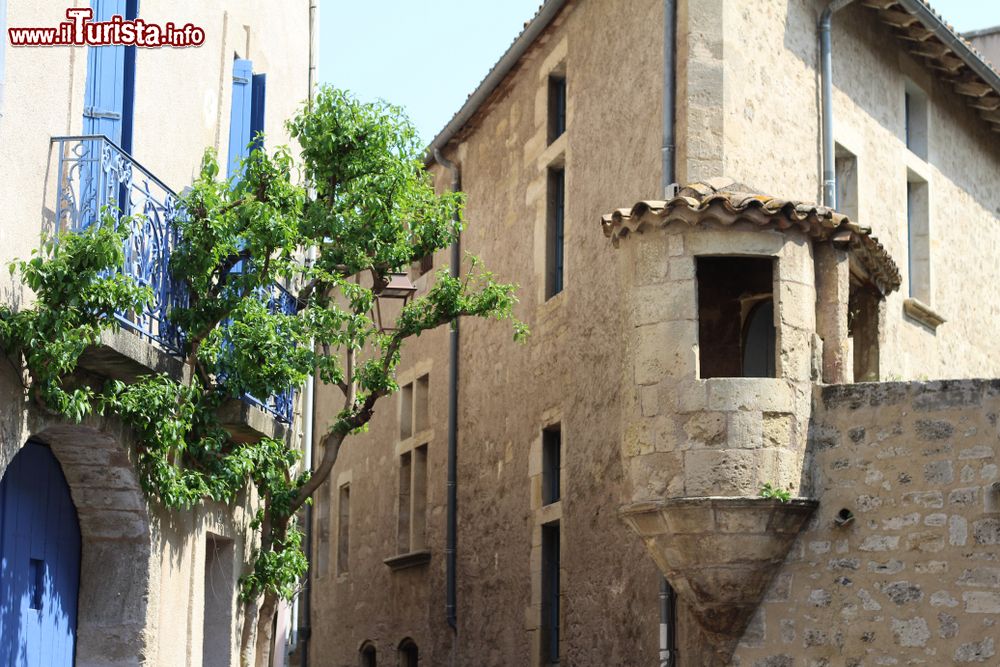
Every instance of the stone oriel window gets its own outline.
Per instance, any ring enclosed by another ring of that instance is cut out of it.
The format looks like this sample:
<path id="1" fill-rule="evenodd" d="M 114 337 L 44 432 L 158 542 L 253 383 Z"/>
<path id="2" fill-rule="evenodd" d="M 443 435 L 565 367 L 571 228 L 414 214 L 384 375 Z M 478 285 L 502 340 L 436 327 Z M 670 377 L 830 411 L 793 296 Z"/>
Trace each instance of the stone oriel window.
<path id="1" fill-rule="evenodd" d="M 776 332 L 773 294 L 774 290 L 774 259 L 767 257 L 724 256 L 720 257 L 697 257 L 698 324 L 701 378 L 726 377 L 774 377 Z"/>

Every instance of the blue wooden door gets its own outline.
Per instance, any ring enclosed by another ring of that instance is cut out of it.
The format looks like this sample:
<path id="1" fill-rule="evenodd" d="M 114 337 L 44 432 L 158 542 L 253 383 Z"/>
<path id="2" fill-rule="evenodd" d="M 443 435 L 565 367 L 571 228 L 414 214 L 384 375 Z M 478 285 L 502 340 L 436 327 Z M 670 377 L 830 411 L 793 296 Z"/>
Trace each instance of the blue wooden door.
<path id="1" fill-rule="evenodd" d="M 0 667 L 70 667 L 74 663 L 81 540 L 77 515 L 67 483 L 57 460 L 47 446 L 29 441 L 10 463 L 0 484 Z"/>

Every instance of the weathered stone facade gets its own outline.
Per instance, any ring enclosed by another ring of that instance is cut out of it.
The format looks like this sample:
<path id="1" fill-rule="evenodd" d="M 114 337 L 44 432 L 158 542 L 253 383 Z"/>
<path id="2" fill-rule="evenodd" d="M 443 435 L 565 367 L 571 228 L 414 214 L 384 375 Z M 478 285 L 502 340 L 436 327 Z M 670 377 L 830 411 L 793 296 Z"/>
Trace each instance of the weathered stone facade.
<path id="1" fill-rule="evenodd" d="M 661 189 L 662 2 L 569 1 L 443 150 L 459 167 L 468 202 L 462 248 L 482 257 L 490 269 L 521 284 L 517 314 L 534 332 L 526 346 L 513 345 L 506 329 L 491 322 L 462 322 L 459 360 L 457 632 L 445 617 L 445 556 L 448 333 L 442 330 L 416 340 L 403 356 L 404 381 L 429 375 L 428 429 L 402 437 L 400 400 L 381 407 L 368 434 L 345 443 L 328 490 L 316 507 L 316 559 L 345 550 L 346 569 L 332 555 L 313 580 L 313 649 L 325 665 L 358 665 L 361 647 L 373 646 L 380 664 L 395 662 L 404 639 L 416 641 L 422 663 L 434 665 L 546 665 L 546 528 L 559 527 L 559 665 L 650 665 L 657 659 L 657 586 L 664 571 L 678 590 L 679 665 L 813 666 L 915 660 L 936 664 L 987 656 L 993 613 L 965 609 L 985 609 L 993 598 L 988 571 L 967 575 L 968 592 L 957 581 L 991 550 L 985 542 L 974 550 L 973 523 L 991 520 L 981 504 L 991 466 L 923 451 L 949 446 L 997 455 L 997 430 L 987 431 L 993 384 L 849 385 L 851 381 L 1000 375 L 1000 345 L 992 334 L 1000 304 L 995 297 L 999 158 L 997 134 L 953 89 L 907 51 L 871 8 L 856 2 L 834 18 L 834 141 L 855 160 L 856 191 L 848 218 L 874 234 L 897 275 L 868 267 L 840 215 L 808 203 L 820 199 L 817 17 L 825 3 L 809 0 L 678 2 L 677 172 L 680 183 L 700 187 L 725 175 L 762 208 L 776 197 L 822 222 L 802 227 L 791 212 L 774 228 L 745 214 L 677 220 Z M 721 256 L 768 262 L 775 331 L 775 369 L 770 378 L 709 374 L 700 365 L 711 349 L 700 342 L 698 261 Z M 425 557 L 400 560 L 398 536 L 406 451 L 427 444 Z M 927 185 L 929 271 L 922 300 L 911 294 L 907 214 L 909 182 Z M 565 288 L 553 297 L 547 280 L 552 169 L 565 177 Z M 922 158 L 905 144 L 904 100 L 912 84 L 926 93 L 930 129 Z M 595 228 L 602 215 L 639 201 L 628 214 L 657 224 L 635 225 L 615 249 Z M 567 80 L 566 131 L 553 141 L 547 131 L 548 79 L 554 74 Z M 560 499 L 546 502 L 546 433 L 558 425 L 561 442 Z M 923 444 L 919 421 L 954 421 L 938 444 Z M 979 484 L 977 507 L 946 508 L 950 492 Z M 856 414 L 846 396 L 876 396 L 880 391 L 898 398 Z M 800 496 L 789 505 L 755 497 L 765 483 Z M 931 590 L 930 560 L 946 562 L 955 579 Z M 335 389 L 323 388 L 316 418 L 335 413 L 341 399 Z M 839 549 L 860 561 L 856 571 L 828 570 Z M 871 443 L 884 428 L 901 453 L 893 458 Z M 911 494 L 942 493 L 941 508 L 922 508 Z M 850 441 L 851 419 L 873 421 L 860 442 Z M 963 418 L 978 426 L 967 447 L 956 442 Z M 897 577 L 869 568 L 868 561 L 903 563 Z M 956 386 L 981 396 L 946 409 Z M 950 545 L 951 527 L 965 520 L 965 545 Z M 438 186 L 449 188 L 452 175 L 435 164 Z M 842 528 L 832 523 L 843 508 L 855 517 Z M 860 590 L 883 609 L 865 609 Z M 892 527 L 916 512 L 915 526 Z M 859 497 L 882 498 L 877 509 Z"/>
<path id="2" fill-rule="evenodd" d="M 82 544 L 75 664 L 98 667 L 125 665 L 165 666 L 236 665 L 239 621 L 236 579 L 249 562 L 250 504 L 246 498 L 232 507 L 210 505 L 183 512 L 167 512 L 148 502 L 140 489 L 132 458 L 133 435 L 112 418 L 95 418 L 77 426 L 51 417 L 28 400 L 9 363 L 2 363 L 0 369 L 0 477 L 29 438 L 49 446 L 60 463 L 79 516 Z M 265 129 L 270 147 L 289 142 L 283 123 L 309 95 L 309 2 L 277 3 L 238 1 L 205 3 L 140 2 L 140 18 L 150 23 L 189 22 L 205 30 L 206 42 L 198 48 L 137 48 L 132 157 L 177 193 L 197 176 L 204 149 L 212 147 L 225 159 L 228 146 L 234 55 L 253 60 L 257 72 L 268 73 Z M 0 165 L 0 264 L 31 256 L 45 233 L 52 233 L 58 192 L 58 157 L 52 137 L 82 134 L 88 49 L 67 47 L 23 48 L 6 45 L 0 138 L 3 154 Z M 128 369 L 176 371 L 180 364 L 147 340 L 123 329 L 103 347 L 89 352 L 85 371 L 118 378 L 122 364 Z M 5 1 L 5 27 L 58 26 L 68 8 L 92 6 L 88 0 L 60 3 Z M 5 304 L 23 305 L 32 297 L 12 278 L 0 285 L 0 298 Z M 207 633 L 214 652 L 204 653 L 203 638 Z M 204 609 L 214 599 L 216 619 Z M 255 408 L 257 421 L 274 422 Z M 215 566 L 219 576 L 205 576 Z"/>

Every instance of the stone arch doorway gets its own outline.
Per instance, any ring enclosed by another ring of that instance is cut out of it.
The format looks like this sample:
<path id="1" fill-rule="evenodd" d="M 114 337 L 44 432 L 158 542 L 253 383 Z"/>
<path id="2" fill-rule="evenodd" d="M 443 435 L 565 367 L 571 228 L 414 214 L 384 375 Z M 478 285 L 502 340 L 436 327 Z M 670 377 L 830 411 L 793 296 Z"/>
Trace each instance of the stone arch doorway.
<path id="1" fill-rule="evenodd" d="M 76 664 L 144 665 L 147 661 L 148 602 L 150 590 L 151 535 L 146 501 L 128 454 L 127 446 L 101 429 L 82 425 L 55 424 L 38 430 L 30 439 L 47 445 L 61 466 L 78 515 L 81 543 L 79 591 L 77 609 Z"/>
<path id="2" fill-rule="evenodd" d="M 11 461 L 0 482 L 0 664 L 21 667 L 72 667 L 75 652 L 81 540 L 79 523 L 68 485 L 57 460 L 48 446 L 30 440 Z"/>

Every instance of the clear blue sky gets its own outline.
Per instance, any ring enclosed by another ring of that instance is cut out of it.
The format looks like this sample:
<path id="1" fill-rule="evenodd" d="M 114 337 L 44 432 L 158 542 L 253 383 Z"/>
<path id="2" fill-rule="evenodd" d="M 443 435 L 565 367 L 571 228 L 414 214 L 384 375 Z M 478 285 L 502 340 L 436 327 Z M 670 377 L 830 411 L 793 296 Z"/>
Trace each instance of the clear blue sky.
<path id="1" fill-rule="evenodd" d="M 541 4 L 539 0 L 321 0 L 320 77 L 322 81 L 352 91 L 364 100 L 384 99 L 405 107 L 425 142 L 429 142 L 444 126 L 507 48 Z M 1000 24 L 1000 0 L 931 0 L 932 6 L 959 31 L 967 31 Z"/>

